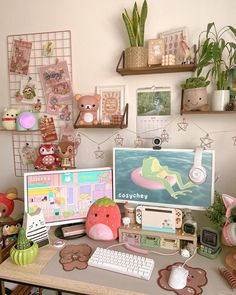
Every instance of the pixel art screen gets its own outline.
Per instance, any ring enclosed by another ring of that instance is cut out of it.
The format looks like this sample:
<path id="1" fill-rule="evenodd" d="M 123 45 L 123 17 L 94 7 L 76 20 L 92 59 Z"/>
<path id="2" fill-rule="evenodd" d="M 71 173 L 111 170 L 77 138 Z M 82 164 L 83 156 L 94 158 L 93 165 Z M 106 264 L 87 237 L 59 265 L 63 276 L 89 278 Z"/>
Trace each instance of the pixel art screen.
<path id="1" fill-rule="evenodd" d="M 79 222 L 86 218 L 89 208 L 96 200 L 105 196 L 112 199 L 112 168 L 97 168 L 95 169 L 81 169 L 57 171 L 43 172 L 25 173 L 24 178 L 24 190 L 25 212 L 31 213 L 35 212 L 37 208 L 41 208 L 43 212 L 45 221 L 47 225 L 55 225 Z"/>

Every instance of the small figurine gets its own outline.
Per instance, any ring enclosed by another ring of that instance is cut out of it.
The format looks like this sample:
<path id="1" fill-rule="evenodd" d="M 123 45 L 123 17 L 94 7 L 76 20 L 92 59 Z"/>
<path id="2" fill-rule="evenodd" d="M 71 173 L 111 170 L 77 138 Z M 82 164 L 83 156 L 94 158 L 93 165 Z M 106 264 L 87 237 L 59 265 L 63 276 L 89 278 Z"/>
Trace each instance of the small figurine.
<path id="1" fill-rule="evenodd" d="M 41 144 L 39 147 L 39 155 L 37 159 L 34 164 L 35 168 L 35 169 L 44 170 L 48 170 L 57 168 L 59 163 L 59 160 L 56 154 L 57 148 L 58 147 L 54 144 Z"/>
<path id="2" fill-rule="evenodd" d="M 74 147 L 74 143 L 71 141 L 61 141 L 58 146 L 58 155 L 61 159 L 61 161 L 60 166 L 65 169 L 67 168 L 71 168 L 75 166 L 74 159 L 74 153 L 75 155 Z"/>
<path id="3" fill-rule="evenodd" d="M 79 124 L 82 125 L 97 125 L 98 123 L 97 117 L 97 113 L 99 106 L 99 101 L 101 97 L 100 95 L 93 96 L 85 95 L 87 96 L 82 96 L 78 94 L 75 97 L 79 111 L 80 111 L 79 116 Z"/>
<path id="4" fill-rule="evenodd" d="M 2 124 L 3 128 L 7 129 L 8 130 L 15 130 L 16 128 L 16 119 L 18 115 L 18 110 L 13 108 L 5 108 L 4 111 L 4 113 L 2 117 Z"/>

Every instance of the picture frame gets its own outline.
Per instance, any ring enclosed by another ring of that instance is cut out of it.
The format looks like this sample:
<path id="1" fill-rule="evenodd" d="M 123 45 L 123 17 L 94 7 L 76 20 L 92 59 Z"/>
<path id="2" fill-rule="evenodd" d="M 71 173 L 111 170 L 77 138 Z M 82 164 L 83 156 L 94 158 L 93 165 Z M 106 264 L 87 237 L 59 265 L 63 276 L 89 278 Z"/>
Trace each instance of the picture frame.
<path id="1" fill-rule="evenodd" d="M 117 86 L 97 86 L 96 89 L 96 93 L 100 95 L 101 96 L 100 103 L 99 114 L 99 118 L 101 121 L 105 119 L 112 120 L 112 116 L 117 115 L 122 115 L 124 109 L 125 103 L 125 86 L 123 85 L 119 85 Z"/>
<path id="2" fill-rule="evenodd" d="M 161 149 L 157 150 L 149 148 L 114 148 L 113 151 L 113 178 L 114 200 L 119 203 L 127 202 L 132 203 L 156 206 L 162 206 L 171 208 L 188 208 L 196 210 L 204 210 L 208 208 L 212 205 L 214 198 L 214 181 L 215 159 L 215 154 L 213 150 L 203 150 L 201 154 L 201 166 L 205 169 L 206 177 L 203 183 L 194 184 L 194 185 L 189 184 L 190 180 L 191 171 L 195 163 L 196 155 L 194 149 Z M 158 176 L 156 179 L 152 178 L 151 179 L 144 177 L 145 171 L 158 171 L 158 165 L 161 169 L 159 171 L 173 173 L 162 177 Z M 165 178 L 170 183 L 169 188 L 162 180 Z M 150 164 L 151 170 L 147 169 Z"/>
<path id="3" fill-rule="evenodd" d="M 162 56 L 164 55 L 165 51 L 165 43 L 163 38 L 160 38 L 156 39 L 152 39 L 148 40 L 148 65 L 154 65 L 161 64 L 162 60 Z"/>
<path id="4" fill-rule="evenodd" d="M 175 55 L 176 59 L 176 64 L 181 64 L 182 62 L 181 57 L 180 59 L 181 41 L 184 40 L 188 45 L 188 31 L 187 27 L 181 27 L 179 28 L 178 28 L 166 31 L 159 34 L 159 38 L 160 38 L 164 39 L 165 47 L 165 55 L 169 55 L 170 54 Z"/>

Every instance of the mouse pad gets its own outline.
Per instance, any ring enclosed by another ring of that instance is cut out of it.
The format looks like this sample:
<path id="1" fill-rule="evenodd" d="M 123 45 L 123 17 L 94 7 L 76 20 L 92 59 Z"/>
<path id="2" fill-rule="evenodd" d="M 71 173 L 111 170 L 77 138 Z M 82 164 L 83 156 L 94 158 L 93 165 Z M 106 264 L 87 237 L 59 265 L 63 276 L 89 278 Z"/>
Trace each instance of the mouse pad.
<path id="1" fill-rule="evenodd" d="M 167 291 L 172 291 L 176 293 L 178 295 L 198 295 L 203 293 L 203 289 L 201 287 L 205 286 L 207 284 L 208 280 L 206 275 L 206 271 L 200 268 L 193 268 L 187 265 L 185 265 L 185 267 L 189 272 L 187 280 L 187 284 L 185 288 L 178 290 L 176 290 L 172 288 L 168 285 L 168 281 L 170 273 L 172 266 L 176 266 L 184 264 L 180 262 L 178 262 L 168 266 L 164 269 L 162 269 L 158 272 L 159 276 L 158 280 L 157 281 L 158 285 L 163 289 Z"/>

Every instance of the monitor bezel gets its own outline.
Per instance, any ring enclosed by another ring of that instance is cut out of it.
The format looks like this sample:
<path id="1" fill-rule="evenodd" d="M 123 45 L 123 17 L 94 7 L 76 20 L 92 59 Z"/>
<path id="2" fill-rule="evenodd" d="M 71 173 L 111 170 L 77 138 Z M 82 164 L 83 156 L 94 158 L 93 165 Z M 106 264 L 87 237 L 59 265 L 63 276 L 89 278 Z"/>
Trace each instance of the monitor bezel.
<path id="1" fill-rule="evenodd" d="M 28 172 L 24 173 L 24 212 L 28 214 L 28 207 L 29 209 L 28 202 L 28 201 L 27 180 L 28 176 L 37 175 L 43 175 L 47 174 L 53 175 L 51 174 L 66 173 L 70 173 L 99 171 L 111 171 L 111 177 L 113 177 L 113 171 L 112 167 L 99 167 L 97 168 L 88 168 L 82 169 L 78 168 L 76 169 L 60 170 L 40 171 Z M 86 217 L 82 217 L 80 218 L 72 219 L 68 220 L 64 220 L 49 222 L 45 221 L 46 226 L 50 227 L 53 226 L 60 226 L 74 224 L 78 223 L 82 223 L 86 221 Z M 113 180 L 112 183 L 112 199 L 113 201 L 114 197 Z"/>

